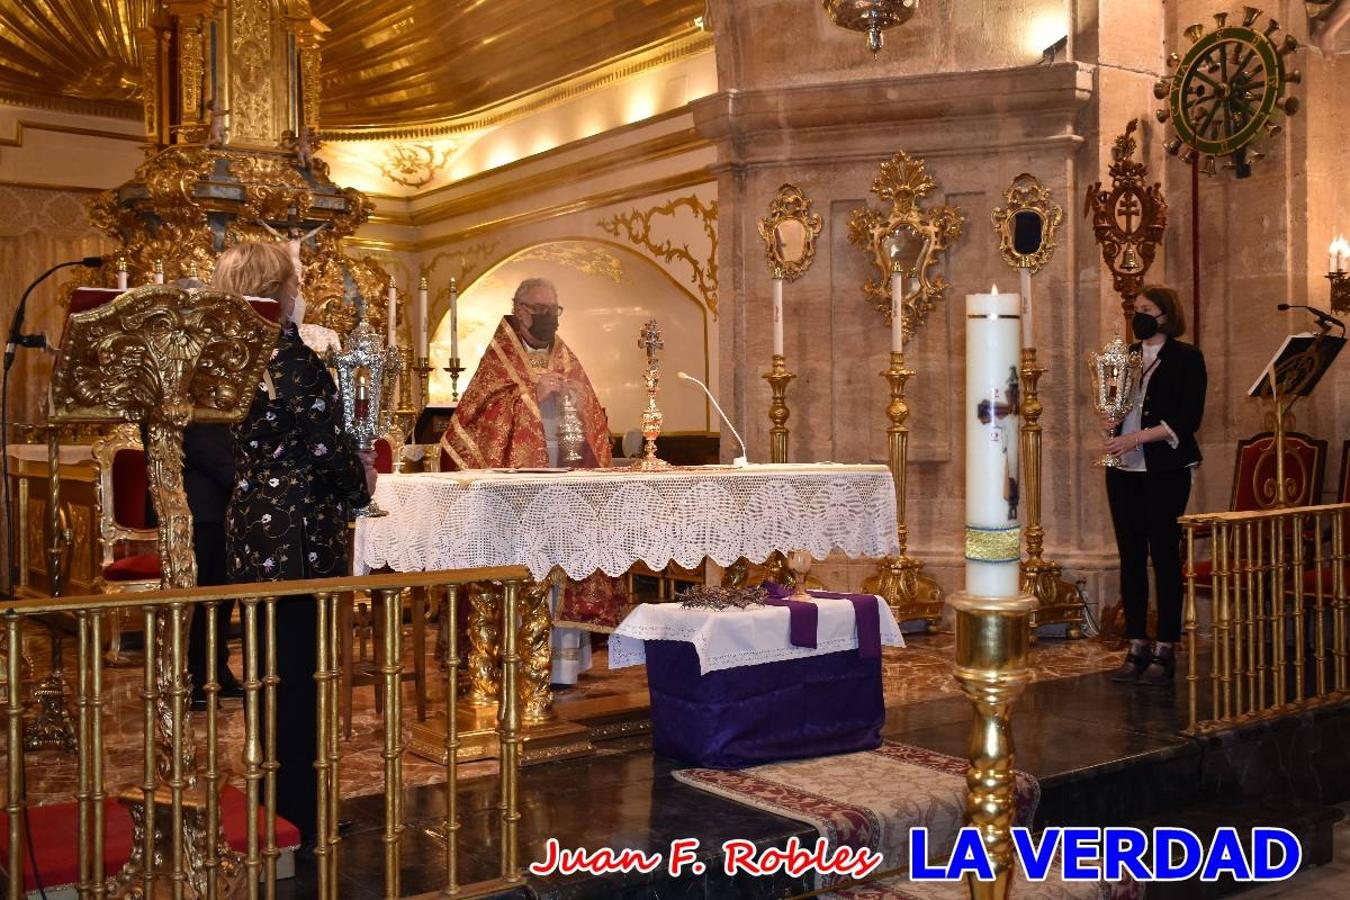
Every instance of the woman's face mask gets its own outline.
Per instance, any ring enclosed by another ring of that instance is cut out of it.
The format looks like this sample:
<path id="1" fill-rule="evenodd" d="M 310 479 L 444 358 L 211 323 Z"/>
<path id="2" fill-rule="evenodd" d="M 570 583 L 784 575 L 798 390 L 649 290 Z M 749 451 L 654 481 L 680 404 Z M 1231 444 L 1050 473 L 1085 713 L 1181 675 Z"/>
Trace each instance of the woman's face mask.
<path id="1" fill-rule="evenodd" d="M 297 325 L 303 324 L 307 306 L 306 301 L 302 294 L 297 293 L 292 299 L 289 317 L 290 321 Z"/>
<path id="2" fill-rule="evenodd" d="M 1146 340 L 1157 334 L 1159 330 L 1159 322 L 1156 317 L 1144 312 L 1135 312 L 1132 319 L 1132 328 L 1136 337 L 1141 340 Z"/>

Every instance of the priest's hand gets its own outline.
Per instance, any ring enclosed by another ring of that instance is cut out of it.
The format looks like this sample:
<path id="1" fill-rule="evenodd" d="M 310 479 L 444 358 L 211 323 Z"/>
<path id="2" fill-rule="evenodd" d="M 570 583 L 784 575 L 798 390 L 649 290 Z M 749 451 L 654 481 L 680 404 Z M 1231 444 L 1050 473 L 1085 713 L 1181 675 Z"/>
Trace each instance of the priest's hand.
<path id="1" fill-rule="evenodd" d="M 358 452 L 358 456 L 362 463 L 365 475 L 368 493 L 373 496 L 377 482 L 378 473 L 375 467 L 375 462 L 376 456 L 374 450 Z"/>
<path id="2" fill-rule="evenodd" d="M 540 374 L 536 387 L 537 397 L 541 401 L 562 391 L 566 385 L 566 381 L 561 374 L 551 371 L 547 371 Z"/>

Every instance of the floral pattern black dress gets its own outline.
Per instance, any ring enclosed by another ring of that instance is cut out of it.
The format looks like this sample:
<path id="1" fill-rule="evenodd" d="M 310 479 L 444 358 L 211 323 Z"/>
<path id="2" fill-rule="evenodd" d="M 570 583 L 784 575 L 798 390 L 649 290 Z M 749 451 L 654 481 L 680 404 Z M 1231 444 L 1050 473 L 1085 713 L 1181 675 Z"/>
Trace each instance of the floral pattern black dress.
<path id="1" fill-rule="evenodd" d="M 364 470 L 353 440 L 343 427 L 338 388 L 318 355 L 302 342 L 294 325 L 286 324 L 267 368 L 274 396 L 269 396 L 266 384 L 261 386 L 246 418 L 235 427 L 236 480 L 226 519 L 230 582 L 237 583 L 349 575 L 347 536 L 350 509 L 369 503 Z"/>
<path id="2" fill-rule="evenodd" d="M 294 325 L 288 324 L 281 332 L 264 381 L 245 420 L 234 428 L 236 478 L 225 522 L 230 582 L 239 583 L 348 575 L 347 528 L 350 507 L 369 503 L 364 470 L 352 439 L 343 429 L 337 387 L 316 353 L 303 344 Z M 276 812 L 297 826 L 306 845 L 316 838 L 318 783 L 314 762 L 316 742 L 314 674 L 319 660 L 315 640 L 317 609 L 312 597 L 289 597 L 276 602 L 277 726 L 275 754 L 279 767 Z M 266 634 L 258 648 L 260 662 L 267 655 Z"/>

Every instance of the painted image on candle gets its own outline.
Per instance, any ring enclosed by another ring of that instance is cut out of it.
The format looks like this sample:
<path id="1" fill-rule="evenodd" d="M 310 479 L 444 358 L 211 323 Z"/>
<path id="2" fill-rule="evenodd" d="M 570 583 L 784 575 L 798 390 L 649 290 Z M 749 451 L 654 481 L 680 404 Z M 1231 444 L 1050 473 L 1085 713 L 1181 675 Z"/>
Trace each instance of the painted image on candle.
<path id="1" fill-rule="evenodd" d="M 1016 464 L 1016 449 L 1013 445 L 1019 425 L 1020 407 L 1020 387 L 1019 374 L 1016 367 L 1010 367 L 1006 384 L 993 390 L 992 398 L 978 400 L 976 415 L 979 422 L 986 427 L 990 443 L 998 445 L 1003 462 L 1004 499 L 1007 504 L 1007 521 L 1017 522 L 1020 495 Z"/>

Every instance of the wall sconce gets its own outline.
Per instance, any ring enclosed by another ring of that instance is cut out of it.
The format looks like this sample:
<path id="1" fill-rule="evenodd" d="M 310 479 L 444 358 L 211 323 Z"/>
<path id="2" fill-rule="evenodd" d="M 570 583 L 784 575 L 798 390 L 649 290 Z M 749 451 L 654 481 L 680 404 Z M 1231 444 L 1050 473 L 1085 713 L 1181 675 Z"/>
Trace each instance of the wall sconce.
<path id="1" fill-rule="evenodd" d="M 1336 237 L 1329 246 L 1329 270 L 1327 275 L 1331 288 L 1330 304 L 1333 312 L 1350 313 L 1350 280 L 1344 268 L 1346 263 L 1350 261 L 1350 244 L 1343 234 Z"/>

